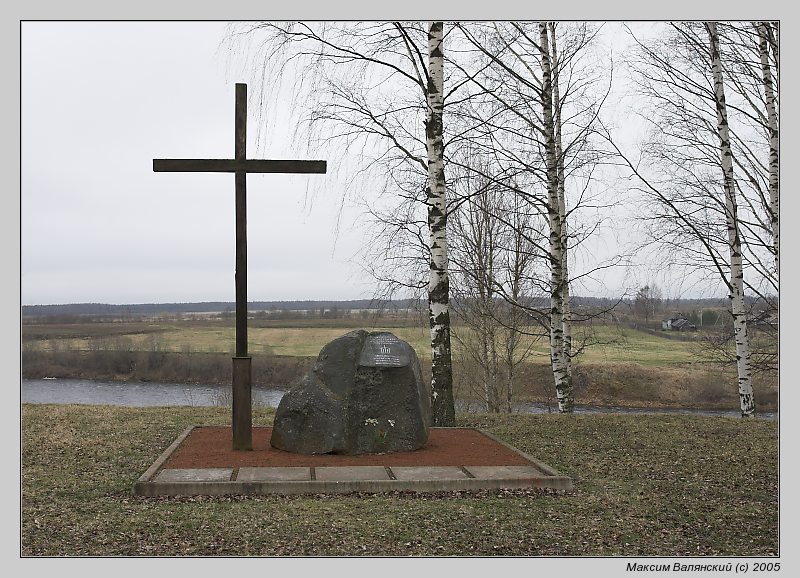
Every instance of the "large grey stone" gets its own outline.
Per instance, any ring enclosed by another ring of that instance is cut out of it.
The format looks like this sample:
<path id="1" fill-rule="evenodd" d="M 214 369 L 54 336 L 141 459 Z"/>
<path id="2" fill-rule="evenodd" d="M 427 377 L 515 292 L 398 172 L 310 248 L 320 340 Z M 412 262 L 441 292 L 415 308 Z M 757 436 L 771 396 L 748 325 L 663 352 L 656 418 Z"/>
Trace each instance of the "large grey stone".
<path id="1" fill-rule="evenodd" d="M 277 410 L 272 431 L 271 445 L 285 451 L 306 454 L 355 454 L 409 451 L 419 448 L 427 442 L 431 422 L 430 389 L 422 380 L 419 360 L 413 348 L 406 342 L 387 332 L 371 332 L 356 330 L 334 340 L 323 347 L 313 367 L 300 383 L 284 395 Z"/>

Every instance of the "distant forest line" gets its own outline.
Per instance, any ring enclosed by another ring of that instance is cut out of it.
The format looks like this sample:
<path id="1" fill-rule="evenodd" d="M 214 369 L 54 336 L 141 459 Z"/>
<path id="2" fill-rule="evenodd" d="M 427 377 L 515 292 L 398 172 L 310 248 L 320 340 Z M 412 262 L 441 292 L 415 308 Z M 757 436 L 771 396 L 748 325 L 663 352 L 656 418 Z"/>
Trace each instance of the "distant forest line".
<path id="1" fill-rule="evenodd" d="M 28 305 L 21 306 L 21 317 L 35 317 L 69 315 L 135 316 L 165 314 L 222 312 L 235 310 L 235 302 L 216 302 L 123 304 L 85 303 L 64 304 Z M 426 307 L 426 302 L 414 299 L 379 300 L 362 299 L 360 300 L 310 300 L 288 301 L 258 301 L 248 302 L 248 310 L 253 311 L 284 310 L 288 311 L 349 310 L 364 310 L 401 311 L 419 309 Z M 704 307 L 727 307 L 729 300 L 722 298 L 704 298 L 700 299 L 663 299 L 659 306 L 663 310 Z M 614 308 L 615 306 L 630 307 L 635 300 L 631 298 L 621 299 L 571 296 L 572 306 L 583 307 Z M 451 302 L 455 308 L 457 303 Z"/>

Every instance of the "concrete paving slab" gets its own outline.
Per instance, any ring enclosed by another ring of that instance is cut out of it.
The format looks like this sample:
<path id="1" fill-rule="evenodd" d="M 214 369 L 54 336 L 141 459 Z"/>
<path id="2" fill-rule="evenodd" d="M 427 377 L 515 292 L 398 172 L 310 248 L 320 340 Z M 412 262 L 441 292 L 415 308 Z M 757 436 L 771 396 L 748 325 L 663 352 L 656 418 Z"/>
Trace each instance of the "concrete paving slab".
<path id="1" fill-rule="evenodd" d="M 402 467 L 392 467 L 390 468 L 396 479 L 404 481 L 417 480 L 439 480 L 468 479 L 467 475 L 459 466 L 441 466 L 413 467 L 406 466 Z"/>
<path id="2" fill-rule="evenodd" d="M 308 467 L 240 467 L 236 479 L 239 482 L 263 482 L 286 481 L 311 481 L 311 469 Z"/>
<path id="3" fill-rule="evenodd" d="M 316 480 L 322 481 L 326 481 L 387 480 L 391 479 L 385 467 L 383 466 L 353 466 L 337 467 L 330 466 L 326 467 L 315 467 L 315 474 Z"/>
<path id="4" fill-rule="evenodd" d="M 233 472 L 233 468 L 195 468 L 191 469 L 163 469 L 154 480 L 157 482 L 167 483 L 180 482 L 214 482 L 229 481 Z"/>
<path id="5" fill-rule="evenodd" d="M 543 473 L 533 466 L 464 466 L 465 469 L 476 478 L 481 479 L 499 479 L 543 477 Z"/>

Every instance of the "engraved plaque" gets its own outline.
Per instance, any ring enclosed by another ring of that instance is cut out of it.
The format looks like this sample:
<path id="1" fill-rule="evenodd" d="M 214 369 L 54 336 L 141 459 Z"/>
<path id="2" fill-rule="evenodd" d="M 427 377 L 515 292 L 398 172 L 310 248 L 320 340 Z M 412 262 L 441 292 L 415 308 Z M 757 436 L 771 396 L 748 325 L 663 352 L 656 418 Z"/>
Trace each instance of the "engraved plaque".
<path id="1" fill-rule="evenodd" d="M 369 335 L 366 340 L 359 361 L 359 365 L 367 367 L 405 367 L 410 361 L 410 356 L 404 343 L 392 334 L 386 333 L 375 333 Z"/>

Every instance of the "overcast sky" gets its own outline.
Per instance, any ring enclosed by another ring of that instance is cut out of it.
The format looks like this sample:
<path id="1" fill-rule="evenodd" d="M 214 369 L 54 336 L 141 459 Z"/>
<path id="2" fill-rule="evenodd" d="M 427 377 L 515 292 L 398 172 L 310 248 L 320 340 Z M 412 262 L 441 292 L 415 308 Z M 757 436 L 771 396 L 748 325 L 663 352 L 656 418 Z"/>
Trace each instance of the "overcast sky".
<path id="1" fill-rule="evenodd" d="M 121 303 L 233 301 L 235 259 L 234 178 L 233 174 L 152 172 L 152 158 L 232 158 L 234 150 L 234 83 L 247 81 L 252 73 L 232 65 L 222 44 L 226 31 L 225 22 L 23 22 L 21 48 L 21 301 L 22 305 L 85 302 Z M 332 175 L 248 175 L 248 300 L 353 299 L 372 297 L 373 286 L 354 260 L 365 234 L 353 225 L 360 211 L 342 203 L 342 191 Z M 287 117 L 271 119 L 275 124 L 269 138 L 256 141 L 257 109 L 249 107 L 248 158 L 297 158 L 289 146 L 292 128 Z M 608 271 L 603 286 L 576 290 L 576 294 L 615 296 L 648 279 L 634 279 L 628 270 Z M 595 239 L 599 252 L 614 253 L 619 239 L 609 234 Z"/>
<path id="2" fill-rule="evenodd" d="M 22 179 L 21 212 L 22 304 L 85 302 L 128 303 L 233 300 L 235 258 L 233 174 L 153 173 L 152 158 L 232 158 L 234 150 L 234 83 L 247 80 L 228 67 L 225 52 L 220 50 L 226 24 L 218 22 L 25 22 L 22 29 Z M 313 186 L 323 175 L 248 175 L 248 300 L 351 299 L 371 296 L 371 286 L 350 261 L 361 241 L 361 234 L 347 227 L 336 237 L 334 217 L 340 208 L 340 195 Z M 279 121 L 276 130 L 286 131 L 256 149 L 255 111 L 250 107 L 249 158 L 292 158 L 287 146 L 289 127 Z M 345 208 L 344 223 L 350 223 L 355 213 Z"/>
<path id="3" fill-rule="evenodd" d="M 237 69 L 222 46 L 226 30 L 225 22 L 24 22 L 22 27 L 21 304 L 88 302 L 123 303 L 234 300 L 234 178 L 232 174 L 153 173 L 152 158 L 231 158 L 233 154 L 234 83 L 248 81 L 249 71 Z M 331 175 L 248 175 L 248 300 L 351 299 L 372 297 L 373 285 L 353 260 L 365 235 L 353 226 L 359 211 L 346 205 L 340 215 L 342 192 Z M 248 132 L 248 158 L 292 158 L 288 117 L 275 119 L 273 134 L 256 142 L 257 111 L 251 102 Z"/>

